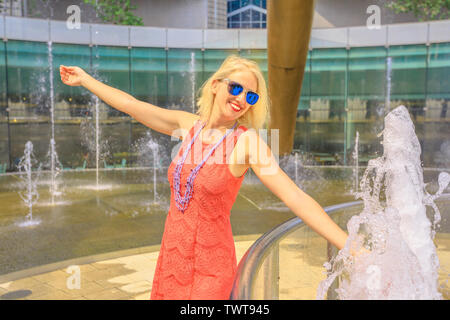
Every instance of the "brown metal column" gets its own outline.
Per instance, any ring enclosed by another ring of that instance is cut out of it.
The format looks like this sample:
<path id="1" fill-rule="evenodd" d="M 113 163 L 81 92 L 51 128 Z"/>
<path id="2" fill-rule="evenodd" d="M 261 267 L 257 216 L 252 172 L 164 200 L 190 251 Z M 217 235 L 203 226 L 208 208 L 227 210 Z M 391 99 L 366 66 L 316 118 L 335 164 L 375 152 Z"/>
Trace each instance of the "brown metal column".
<path id="1" fill-rule="evenodd" d="M 268 81 L 269 93 L 272 103 L 270 113 L 269 129 L 279 129 L 279 154 L 282 155 L 291 152 L 293 146 L 297 109 L 308 50 L 314 11 L 314 0 L 268 0 L 267 14 L 268 56 Z"/>

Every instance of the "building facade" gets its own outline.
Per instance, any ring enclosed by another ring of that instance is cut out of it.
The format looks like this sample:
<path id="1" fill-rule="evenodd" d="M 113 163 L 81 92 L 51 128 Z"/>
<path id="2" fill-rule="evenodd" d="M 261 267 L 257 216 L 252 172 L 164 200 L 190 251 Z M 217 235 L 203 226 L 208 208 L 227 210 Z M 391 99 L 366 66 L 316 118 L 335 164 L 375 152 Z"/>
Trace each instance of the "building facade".
<path id="1" fill-rule="evenodd" d="M 137 7 L 135 14 L 143 19 L 144 26 L 170 28 L 207 29 L 221 29 L 232 28 L 249 29 L 267 28 L 267 0 L 132 0 L 131 3 Z M 316 0 L 313 22 L 313 29 L 358 26 L 366 25 L 368 18 L 374 13 L 370 8 L 376 7 L 379 13 L 381 25 L 419 21 L 412 13 L 397 14 L 386 7 L 387 1 L 357 0 Z M 82 0 L 0 0 L 0 13 L 13 16 L 30 17 L 57 20 L 66 20 L 68 16 L 67 8 L 72 5 L 77 5 L 81 10 L 81 23 L 104 23 L 98 16 L 93 7 Z"/>
<path id="2" fill-rule="evenodd" d="M 266 28 L 267 14 L 267 0 L 228 0 L 227 7 L 227 28 Z"/>

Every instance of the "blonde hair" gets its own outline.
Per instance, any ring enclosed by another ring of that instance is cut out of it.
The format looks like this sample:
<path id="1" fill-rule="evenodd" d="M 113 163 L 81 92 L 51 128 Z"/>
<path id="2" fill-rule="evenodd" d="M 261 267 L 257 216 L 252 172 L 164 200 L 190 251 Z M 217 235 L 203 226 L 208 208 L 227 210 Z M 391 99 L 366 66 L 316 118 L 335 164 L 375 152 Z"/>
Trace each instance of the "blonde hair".
<path id="1" fill-rule="evenodd" d="M 199 97 L 197 101 L 197 105 L 199 108 L 196 113 L 204 120 L 208 120 L 211 114 L 215 97 L 211 89 L 213 80 L 221 80 L 226 78 L 231 74 L 238 71 L 251 71 L 257 80 L 257 92 L 259 96 L 257 103 L 249 108 L 238 120 L 238 125 L 243 125 L 248 128 L 252 128 L 257 130 L 263 127 L 267 119 L 270 104 L 265 79 L 257 63 L 251 60 L 234 55 L 229 55 L 224 61 L 217 71 L 205 82 L 199 90 Z"/>

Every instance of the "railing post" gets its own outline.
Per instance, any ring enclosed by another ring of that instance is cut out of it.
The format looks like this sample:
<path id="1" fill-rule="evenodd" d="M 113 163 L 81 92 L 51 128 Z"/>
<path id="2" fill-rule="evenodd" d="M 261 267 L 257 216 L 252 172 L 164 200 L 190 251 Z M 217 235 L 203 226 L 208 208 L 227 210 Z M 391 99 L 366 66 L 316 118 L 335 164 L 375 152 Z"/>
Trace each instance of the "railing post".
<path id="1" fill-rule="evenodd" d="M 276 243 L 268 255 L 263 264 L 263 299 L 266 300 L 279 300 L 279 243 Z"/>

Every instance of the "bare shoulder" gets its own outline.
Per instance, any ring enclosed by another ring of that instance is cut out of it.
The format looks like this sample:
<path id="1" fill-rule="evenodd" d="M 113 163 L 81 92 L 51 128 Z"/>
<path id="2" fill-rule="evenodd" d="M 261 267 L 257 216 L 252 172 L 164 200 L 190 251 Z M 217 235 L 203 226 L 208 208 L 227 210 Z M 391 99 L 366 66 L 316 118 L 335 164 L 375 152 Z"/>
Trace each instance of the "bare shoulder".
<path id="1" fill-rule="evenodd" d="M 178 127 L 178 131 L 175 135 L 183 140 L 189 132 L 189 131 L 195 123 L 200 117 L 201 116 L 185 111 L 181 110 L 177 110 L 176 113 L 179 129 Z"/>
<path id="2" fill-rule="evenodd" d="M 251 128 L 245 131 L 240 135 L 237 143 L 248 146 L 252 146 L 259 143 L 263 140 L 261 138 L 255 129 Z"/>
<path id="3" fill-rule="evenodd" d="M 261 137 L 258 132 L 254 129 L 250 129 L 242 133 L 237 142 L 237 149 L 244 153 L 246 160 L 250 163 L 257 163 L 263 161 L 263 162 L 267 161 L 272 156 L 272 152 L 270 148 L 266 142 L 267 137 Z"/>
<path id="4" fill-rule="evenodd" d="M 258 133 L 253 129 L 249 129 L 240 134 L 235 146 L 235 150 L 241 162 L 245 159 L 245 163 L 249 164 L 249 159 L 250 155 L 253 151 L 255 149 L 254 147 L 258 144 L 259 138 Z"/>

